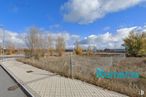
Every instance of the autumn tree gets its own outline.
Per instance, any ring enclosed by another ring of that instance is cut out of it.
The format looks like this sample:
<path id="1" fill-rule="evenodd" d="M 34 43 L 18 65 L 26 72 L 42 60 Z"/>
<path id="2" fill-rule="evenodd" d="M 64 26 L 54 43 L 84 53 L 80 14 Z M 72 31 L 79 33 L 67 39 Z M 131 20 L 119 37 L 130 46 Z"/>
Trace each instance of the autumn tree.
<path id="1" fill-rule="evenodd" d="M 0 46 L 0 55 L 2 55 L 2 51 L 3 51 L 1 44 Z"/>
<path id="2" fill-rule="evenodd" d="M 15 54 L 15 44 L 9 41 L 9 43 L 8 41 L 5 45 L 7 52 L 8 56 L 9 55 Z"/>
<path id="3" fill-rule="evenodd" d="M 126 49 L 128 55 L 133 56 L 138 56 L 142 54 L 142 49 L 144 48 L 145 44 L 144 40 L 145 42 L 145 38 L 144 33 L 137 33 L 133 31 L 131 32 L 130 33 L 128 37 L 124 39 L 124 45 Z"/>
<path id="4" fill-rule="evenodd" d="M 58 36 L 56 40 L 56 50 L 59 56 L 62 56 L 65 50 L 65 40 L 62 36 Z"/>
<path id="5" fill-rule="evenodd" d="M 87 55 L 89 56 L 94 55 L 94 52 L 92 47 L 90 45 L 87 50 Z"/>
<path id="6" fill-rule="evenodd" d="M 83 51 L 81 47 L 80 46 L 79 41 L 76 41 L 75 43 L 75 47 L 74 51 L 75 49 L 75 54 L 80 55 L 84 54 L 83 53 Z"/>
<path id="7" fill-rule="evenodd" d="M 30 56 L 28 57 L 33 56 L 37 58 L 44 55 L 44 51 L 43 50 L 45 46 L 44 47 L 45 42 L 44 44 L 44 38 L 42 34 L 39 29 L 35 27 L 31 27 L 27 33 L 26 38 L 25 36 L 25 41 L 27 46 L 29 50 L 27 51 L 26 52 L 27 56 Z"/>
<path id="8" fill-rule="evenodd" d="M 142 35 L 142 45 L 141 49 L 139 53 L 141 54 L 139 55 L 146 55 L 146 32 L 143 32 Z"/>
<path id="9" fill-rule="evenodd" d="M 50 35 L 48 35 L 48 50 L 50 55 L 52 56 L 53 54 L 53 49 L 54 51 L 53 46 L 53 37 Z"/>

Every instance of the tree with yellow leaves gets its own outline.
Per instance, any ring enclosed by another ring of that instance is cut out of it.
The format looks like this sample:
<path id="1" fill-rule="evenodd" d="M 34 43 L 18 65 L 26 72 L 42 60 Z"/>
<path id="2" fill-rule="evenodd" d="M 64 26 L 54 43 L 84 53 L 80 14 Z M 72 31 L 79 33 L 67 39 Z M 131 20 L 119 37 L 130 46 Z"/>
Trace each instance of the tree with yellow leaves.
<path id="1" fill-rule="evenodd" d="M 138 33 L 133 31 L 131 32 L 130 33 L 128 37 L 124 39 L 124 45 L 126 49 L 128 55 L 133 56 L 137 57 L 135 56 L 141 56 L 145 54 L 146 54 L 146 48 L 145 50 L 146 46 L 146 37 L 145 33 Z"/>

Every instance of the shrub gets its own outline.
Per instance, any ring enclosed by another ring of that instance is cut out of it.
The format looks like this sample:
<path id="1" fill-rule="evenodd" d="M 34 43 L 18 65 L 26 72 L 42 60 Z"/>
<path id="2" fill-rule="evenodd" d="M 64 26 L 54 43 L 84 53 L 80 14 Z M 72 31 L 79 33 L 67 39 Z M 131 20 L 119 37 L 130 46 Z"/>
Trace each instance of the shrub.
<path id="1" fill-rule="evenodd" d="M 127 55 L 134 56 L 134 57 L 143 55 L 143 53 L 144 53 L 142 49 L 143 49 L 143 44 L 145 44 L 145 42 L 143 42 L 144 34 L 145 33 L 140 34 L 142 33 L 137 33 L 132 31 L 132 33 L 131 31 L 128 37 L 124 39 L 124 45 L 126 49 L 127 53 Z"/>
<path id="2" fill-rule="evenodd" d="M 146 59 L 145 59 L 143 61 L 146 65 Z"/>
<path id="3" fill-rule="evenodd" d="M 94 53 L 92 49 L 88 49 L 87 51 L 87 55 L 90 56 L 94 55 Z"/>
<path id="4" fill-rule="evenodd" d="M 82 48 L 79 47 L 75 49 L 75 54 L 80 55 L 84 54 L 83 53 L 83 52 Z"/>
<path id="5" fill-rule="evenodd" d="M 32 56 L 32 51 L 28 50 L 24 50 L 25 57 L 28 58 Z"/>

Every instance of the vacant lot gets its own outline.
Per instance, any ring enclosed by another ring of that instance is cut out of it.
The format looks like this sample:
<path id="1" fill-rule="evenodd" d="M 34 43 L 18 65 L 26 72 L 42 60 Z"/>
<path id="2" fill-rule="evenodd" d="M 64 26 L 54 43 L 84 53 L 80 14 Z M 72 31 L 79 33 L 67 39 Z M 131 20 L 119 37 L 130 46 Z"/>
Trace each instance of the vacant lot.
<path id="1" fill-rule="evenodd" d="M 146 58 L 140 58 L 130 57 L 126 58 L 121 56 L 107 56 L 109 57 L 103 56 L 79 56 L 75 55 L 69 56 L 71 55 L 68 55 L 60 57 L 51 56 L 43 58 L 36 59 L 32 58 L 27 59 L 20 59 L 18 60 L 24 63 L 27 63 L 39 68 L 44 69 L 49 71 L 54 72 L 66 77 L 72 77 L 92 84 L 100 86 L 104 88 L 122 93 L 126 94 L 132 97 L 137 97 L 141 96 L 137 93 L 142 89 L 146 92 Z M 141 76 L 140 77 L 139 79 L 106 79 L 96 78 L 95 72 L 96 74 L 96 68 L 101 68 L 105 70 L 106 71 L 132 71 L 139 72 Z"/>

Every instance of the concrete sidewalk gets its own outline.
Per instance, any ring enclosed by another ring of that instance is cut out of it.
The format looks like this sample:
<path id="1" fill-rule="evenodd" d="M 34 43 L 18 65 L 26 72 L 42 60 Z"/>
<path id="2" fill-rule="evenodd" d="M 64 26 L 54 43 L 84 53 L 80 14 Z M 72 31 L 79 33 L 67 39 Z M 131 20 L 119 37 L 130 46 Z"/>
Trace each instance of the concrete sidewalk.
<path id="1" fill-rule="evenodd" d="M 14 60 L 9 60 L 11 61 L 7 61 L 3 64 L 7 70 L 21 82 L 31 93 L 35 95 L 35 97 L 127 97 L 127 96 L 111 91 L 103 89 L 99 87 L 83 82 L 79 80 L 71 79 L 63 77 L 60 76 L 50 72 L 36 68 L 32 66 L 18 62 Z"/>

